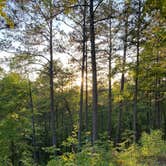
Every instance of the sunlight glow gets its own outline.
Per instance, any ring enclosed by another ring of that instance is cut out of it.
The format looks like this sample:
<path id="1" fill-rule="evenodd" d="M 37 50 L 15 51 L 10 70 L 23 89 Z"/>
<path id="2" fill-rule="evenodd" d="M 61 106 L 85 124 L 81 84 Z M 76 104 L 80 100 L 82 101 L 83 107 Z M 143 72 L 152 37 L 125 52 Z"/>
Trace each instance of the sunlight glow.
<path id="1" fill-rule="evenodd" d="M 78 76 L 74 82 L 74 86 L 75 85 L 79 87 L 81 86 L 81 77 Z"/>

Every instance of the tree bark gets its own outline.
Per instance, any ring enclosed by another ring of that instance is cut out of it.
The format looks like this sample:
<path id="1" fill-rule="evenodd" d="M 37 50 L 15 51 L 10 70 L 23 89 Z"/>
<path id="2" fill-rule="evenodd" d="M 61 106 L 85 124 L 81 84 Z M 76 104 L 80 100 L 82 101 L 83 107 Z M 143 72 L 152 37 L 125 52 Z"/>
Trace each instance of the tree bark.
<path id="1" fill-rule="evenodd" d="M 92 107 L 93 114 L 92 117 L 92 145 L 94 145 L 94 144 L 97 139 L 98 132 L 97 131 L 97 112 L 98 108 L 97 103 L 98 105 L 98 100 L 97 83 L 97 75 L 96 62 L 96 58 L 95 41 L 95 37 L 94 20 L 94 15 L 93 6 L 94 8 L 93 0 L 90 0 L 90 35 L 91 51 L 91 56 L 92 72 L 92 97 L 93 95 L 92 104 L 93 109 Z"/>
<path id="2" fill-rule="evenodd" d="M 158 77 L 158 73 L 156 73 L 155 84 L 155 110 L 156 114 L 155 118 L 156 116 L 155 122 L 156 120 L 156 128 L 159 129 L 161 128 L 161 117 L 160 102 L 160 94 L 159 90 L 160 80 Z M 157 50 L 156 64 L 158 65 L 159 61 L 159 51 Z M 157 47 L 156 49 L 158 49 Z"/>
<path id="3" fill-rule="evenodd" d="M 55 110 L 54 105 L 54 86 L 53 79 L 54 75 L 53 70 L 53 27 L 52 23 L 53 25 L 53 21 L 54 20 L 50 19 L 49 26 L 49 34 L 50 32 L 49 36 L 50 34 L 49 38 L 50 36 L 49 43 L 50 41 L 49 45 L 50 49 L 49 48 L 50 54 L 50 64 L 49 69 L 50 85 L 50 105 L 51 121 L 51 131 L 52 141 L 52 145 L 55 149 L 56 147 L 56 138 L 55 123 L 55 112 L 54 108 Z M 50 16 L 52 19 L 52 2 L 50 2 Z M 56 152 L 55 153 L 56 155 Z"/>
<path id="4" fill-rule="evenodd" d="M 111 79 L 112 75 L 112 19 L 111 21 L 112 13 L 112 0 L 110 0 L 109 2 L 110 4 L 108 5 L 111 5 L 111 11 L 110 9 L 111 14 L 109 22 L 109 29 L 110 27 L 109 34 L 110 41 L 109 46 L 109 67 L 108 82 L 109 86 L 108 97 L 108 135 L 109 139 L 111 139 L 112 133 L 112 84 L 111 86 L 112 82 L 112 77 Z"/>
<path id="5" fill-rule="evenodd" d="M 120 89 L 120 93 L 122 96 L 124 91 L 125 77 L 125 73 L 126 59 L 127 49 L 127 45 L 128 29 L 128 5 L 126 2 L 125 7 L 125 27 L 124 42 L 123 40 L 124 45 L 123 56 L 122 71 L 121 78 Z M 119 106 L 118 124 L 117 129 L 116 138 L 115 142 L 116 144 L 120 142 L 121 134 L 122 120 L 123 104 L 123 99 L 121 99 Z"/>
<path id="6" fill-rule="evenodd" d="M 69 104 L 66 98 L 63 98 L 65 103 L 66 109 L 68 111 L 70 118 L 71 132 L 73 129 L 73 123 L 74 125 L 73 119 L 72 112 L 69 106 Z"/>
<path id="7" fill-rule="evenodd" d="M 15 146 L 13 139 L 11 142 L 11 146 L 10 144 L 11 148 L 11 160 L 12 166 L 15 166 L 16 164 L 16 159 Z"/>
<path id="8" fill-rule="evenodd" d="M 136 64 L 135 73 L 136 71 L 135 80 L 135 85 L 134 100 L 133 118 L 133 123 L 134 139 L 134 144 L 136 141 L 138 136 L 136 135 L 138 135 L 137 132 L 137 111 L 138 95 L 138 85 L 139 69 L 139 64 L 140 48 L 140 23 L 141 19 L 140 21 L 141 17 L 141 0 L 139 0 L 138 9 L 138 13 L 137 28 L 137 38 L 136 36 L 137 40 L 136 38 L 137 42 L 137 46 L 136 50 L 137 48 Z"/>
<path id="9" fill-rule="evenodd" d="M 33 101 L 32 92 L 31 83 L 29 79 L 28 83 L 29 89 L 29 102 L 32 115 L 32 139 L 33 153 L 34 164 L 37 163 L 37 159 L 36 148 L 36 134 L 35 125 L 34 112 L 34 108 Z"/>
<path id="10" fill-rule="evenodd" d="M 87 40 L 86 43 L 86 48 L 85 63 L 85 67 L 86 65 L 85 70 L 86 75 L 85 80 L 85 85 L 86 83 L 85 88 L 85 128 L 87 132 L 88 130 L 88 62 L 87 47 Z"/>
<path id="11" fill-rule="evenodd" d="M 80 103 L 79 118 L 79 125 L 78 136 L 79 146 L 81 146 L 81 134 L 83 127 L 83 117 L 82 119 L 83 115 L 82 117 L 83 113 L 83 104 L 84 96 L 83 98 L 84 94 L 84 78 L 85 66 L 86 46 L 86 0 L 84 0 L 84 4 L 83 17 L 83 25 L 82 29 L 83 33 L 82 39 L 83 37 L 82 47 L 82 51 L 83 55 L 82 60 L 81 77 L 81 81 L 80 96 Z"/>

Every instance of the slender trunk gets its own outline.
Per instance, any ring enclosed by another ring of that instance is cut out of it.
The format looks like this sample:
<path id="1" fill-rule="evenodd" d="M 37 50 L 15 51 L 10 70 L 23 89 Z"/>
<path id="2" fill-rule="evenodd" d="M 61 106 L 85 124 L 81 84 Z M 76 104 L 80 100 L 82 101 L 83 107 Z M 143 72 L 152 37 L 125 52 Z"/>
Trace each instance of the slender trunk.
<path id="1" fill-rule="evenodd" d="M 85 70 L 86 75 L 85 80 L 86 85 L 84 86 L 86 86 L 85 89 L 85 128 L 87 132 L 88 130 L 88 62 L 87 47 L 87 40 L 86 43 L 86 53 L 85 58 L 86 56 L 85 61 L 85 67 L 86 65 Z"/>
<path id="2" fill-rule="evenodd" d="M 109 46 L 109 67 L 108 82 L 109 86 L 108 99 L 108 135 L 109 139 L 111 139 L 112 133 L 112 84 L 111 86 L 112 82 L 112 77 L 111 79 L 112 75 L 112 22 L 111 18 L 110 19 L 109 26 L 110 29 L 109 34 L 110 41 Z M 112 15 L 112 1 L 110 1 L 111 9 L 111 16 L 109 17 L 113 16 Z"/>
<path id="3" fill-rule="evenodd" d="M 160 127 L 160 106 L 159 99 L 158 84 L 158 79 L 156 74 L 155 88 L 155 128 L 159 129 Z"/>
<path id="4" fill-rule="evenodd" d="M 158 74 L 156 73 L 155 88 L 155 105 L 156 119 L 156 128 L 159 129 L 160 129 L 161 125 L 161 119 L 160 104 L 160 94 L 159 90 L 160 80 L 158 77 Z M 159 52 L 157 49 L 157 55 L 156 62 L 158 66 L 159 60 Z"/>
<path id="5" fill-rule="evenodd" d="M 49 127 L 49 121 L 48 123 L 49 116 L 48 118 L 49 113 L 46 113 L 43 118 L 44 120 L 44 125 L 45 139 L 46 145 L 49 146 L 48 132 L 50 128 Z"/>
<path id="6" fill-rule="evenodd" d="M 59 120 L 58 122 L 59 117 L 59 113 L 58 108 L 59 110 L 58 105 L 58 103 L 55 108 L 56 116 L 55 115 L 56 119 L 55 118 L 56 126 L 57 130 L 59 127 Z"/>
<path id="7" fill-rule="evenodd" d="M 121 120 L 122 122 L 122 117 L 123 105 L 122 100 L 119 105 L 119 110 L 118 119 L 118 123 L 116 137 L 115 144 L 116 144 L 120 142 L 121 132 L 121 127 L 122 123 Z"/>
<path id="8" fill-rule="evenodd" d="M 83 121 L 82 117 L 83 111 L 83 103 L 84 87 L 84 78 L 85 66 L 85 62 L 86 46 L 86 0 L 84 0 L 84 4 L 85 8 L 84 6 L 83 17 L 83 28 L 82 26 L 83 34 L 83 39 L 82 54 L 83 52 L 82 62 L 81 77 L 81 82 L 80 97 L 80 104 L 79 119 L 79 125 L 78 136 L 79 146 L 81 146 L 81 134 L 83 126 L 83 122 L 81 121 Z"/>
<path id="9" fill-rule="evenodd" d="M 17 165 L 15 163 L 16 158 L 15 149 L 15 145 L 13 139 L 11 142 L 11 146 L 10 144 L 11 148 L 11 160 L 12 166 L 13 166 Z"/>
<path id="10" fill-rule="evenodd" d="M 53 76 L 54 78 L 53 69 L 53 24 L 52 26 L 53 22 L 51 18 L 50 20 L 49 27 L 50 39 L 49 43 L 50 48 L 49 52 L 50 50 L 50 65 L 49 69 L 50 85 L 50 105 L 51 121 L 51 130 L 52 142 L 52 146 L 55 147 L 56 147 L 56 138 L 55 123 L 55 112 L 54 108 L 55 110 L 54 105 L 54 89 Z M 52 10 L 52 3 L 50 5 L 51 10 Z M 52 19 L 52 11 L 51 12 L 50 10 L 51 17 Z M 55 153 L 56 155 L 56 152 Z"/>
<path id="11" fill-rule="evenodd" d="M 127 49 L 127 45 L 128 29 L 128 10 L 127 12 L 128 7 L 127 5 L 129 4 L 125 4 L 125 28 L 124 41 L 123 41 L 124 43 L 123 58 L 122 70 L 120 88 L 120 95 L 123 95 L 124 90 L 125 78 L 125 73 L 126 59 Z M 118 124 L 117 129 L 116 138 L 115 142 L 116 144 L 120 142 L 121 134 L 122 120 L 123 104 L 123 100 L 121 100 L 119 106 Z"/>
<path id="12" fill-rule="evenodd" d="M 64 110 L 62 108 L 61 113 L 61 125 L 63 129 L 63 131 L 65 130 L 64 119 Z M 64 132 L 62 132 L 62 138 L 60 139 L 64 140 L 65 137 Z"/>
<path id="13" fill-rule="evenodd" d="M 92 109 L 93 113 L 92 118 L 92 144 L 94 144 L 97 139 L 98 132 L 97 131 L 97 113 L 98 107 L 97 105 L 98 101 L 97 84 L 97 74 L 96 63 L 96 59 L 95 42 L 95 37 L 94 20 L 94 13 L 93 9 L 94 3 L 93 5 L 93 0 L 90 0 L 90 34 L 91 50 L 91 55 L 92 71 L 92 97 L 93 95 L 92 103 L 93 107 Z"/>
<path id="14" fill-rule="evenodd" d="M 140 37 L 140 25 L 141 9 L 141 0 L 139 0 L 138 13 L 137 28 L 137 50 L 136 65 L 136 69 L 135 73 L 136 71 L 135 80 L 135 87 L 134 98 L 134 102 L 133 117 L 133 123 L 134 139 L 134 144 L 136 141 L 138 136 L 137 135 L 137 111 L 138 95 L 138 85 L 139 69 L 139 62 L 140 46 L 140 41 L 139 43 Z"/>
<path id="15" fill-rule="evenodd" d="M 100 131 L 103 132 L 104 130 L 104 123 L 105 125 L 104 121 L 105 123 L 104 115 L 104 111 L 102 109 L 99 115 L 101 118 L 101 123 L 100 127 L 101 125 L 100 129 L 101 127 Z"/>
<path id="16" fill-rule="evenodd" d="M 146 97 L 147 97 L 147 103 L 146 101 L 147 107 L 146 111 L 147 109 L 147 115 L 146 113 L 147 117 L 147 121 L 146 119 L 147 125 L 147 129 L 146 129 L 148 134 L 149 132 L 150 134 L 151 122 L 151 110 L 149 101 L 150 95 L 150 93 L 148 93 Z"/>
<path id="17" fill-rule="evenodd" d="M 154 96 L 153 97 L 155 98 L 151 98 L 151 103 L 153 110 L 153 129 L 156 129 L 156 115 L 157 117 L 156 113 L 156 109 L 155 104 L 156 106 L 155 101 L 156 101 L 155 97 L 156 98 L 154 90 L 153 89 L 153 94 Z M 155 100 L 153 103 L 153 99 Z M 152 104 L 154 103 L 154 105 Z"/>
<path id="18" fill-rule="evenodd" d="M 158 88 L 158 93 L 157 106 L 158 113 L 157 117 L 158 125 L 158 129 L 162 128 L 161 127 L 161 118 L 162 120 L 161 114 L 162 116 L 161 112 L 160 103 L 160 98 L 161 96 Z M 158 86 L 160 86 L 160 80 L 158 80 Z"/>
<path id="19" fill-rule="evenodd" d="M 64 103 L 65 101 L 66 110 L 68 111 L 70 118 L 70 120 L 71 124 L 70 122 L 71 128 L 71 132 L 73 129 L 73 123 L 74 125 L 72 113 L 70 109 L 69 104 L 66 98 L 64 98 Z"/>
<path id="20" fill-rule="evenodd" d="M 150 116 L 150 120 L 149 125 L 150 123 L 150 128 L 154 128 L 154 113 L 152 103 L 152 96 L 153 92 L 154 91 L 150 90 L 149 95 L 149 100 L 148 98 L 150 111 L 149 112 Z M 150 130 L 150 129 L 149 128 L 149 130 Z"/>
<path id="21" fill-rule="evenodd" d="M 29 89 L 29 93 L 30 107 L 32 115 L 32 141 L 33 151 L 33 155 L 34 163 L 37 163 L 37 159 L 36 148 L 36 135 L 35 126 L 34 111 L 33 99 L 32 95 L 32 91 L 31 84 L 30 80 L 28 81 Z"/>
<path id="22" fill-rule="evenodd" d="M 118 122 L 117 130 L 116 139 L 116 144 L 119 143 L 121 135 L 121 129 L 122 123 L 122 119 L 123 105 L 123 100 L 121 100 L 119 105 L 119 109 Z M 125 78 L 124 75 L 124 68 L 123 70 L 123 72 L 121 76 L 121 83 L 120 90 L 120 94 L 123 95 L 124 89 Z M 125 43 L 124 47 L 124 51 L 123 64 L 123 69 L 124 67 L 126 62 L 126 48 L 127 48 Z"/>

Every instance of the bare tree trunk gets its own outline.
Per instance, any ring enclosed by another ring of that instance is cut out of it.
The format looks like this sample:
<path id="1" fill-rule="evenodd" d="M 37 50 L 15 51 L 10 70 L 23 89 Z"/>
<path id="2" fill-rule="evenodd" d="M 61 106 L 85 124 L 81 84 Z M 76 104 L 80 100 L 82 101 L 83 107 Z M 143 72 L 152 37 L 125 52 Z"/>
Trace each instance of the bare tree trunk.
<path id="1" fill-rule="evenodd" d="M 123 95 L 124 90 L 125 78 L 125 73 L 126 59 L 127 49 L 127 45 L 128 29 L 128 13 L 127 8 L 128 10 L 128 4 L 125 4 L 125 27 L 124 42 L 123 40 L 124 44 L 123 59 L 122 69 L 120 90 L 120 94 Z M 121 100 L 120 103 L 119 108 L 118 123 L 116 137 L 116 141 L 115 139 L 116 143 L 115 141 L 116 144 L 119 143 L 121 136 L 122 119 L 123 105 L 123 100 Z"/>
<path id="2" fill-rule="evenodd" d="M 10 147 L 11 145 L 10 149 L 11 147 L 11 160 L 12 166 L 15 166 L 16 164 L 16 160 L 15 147 L 14 141 L 12 139 L 11 143 Z"/>
<path id="3" fill-rule="evenodd" d="M 141 15 L 141 0 L 139 0 L 138 13 L 137 28 L 137 52 L 136 65 L 136 69 L 135 73 L 136 71 L 135 80 L 135 85 L 134 100 L 133 118 L 133 123 L 134 139 L 134 143 L 135 143 L 137 139 L 137 134 L 138 136 L 137 131 L 137 111 L 138 95 L 138 85 L 139 69 L 139 64 L 140 44 L 139 39 L 140 41 L 140 23 L 141 19 L 140 21 L 141 17 L 140 19 Z"/>
<path id="4" fill-rule="evenodd" d="M 51 17 L 49 25 L 50 41 L 49 40 L 50 44 L 49 42 L 50 46 L 49 44 L 50 48 L 50 64 L 49 69 L 50 85 L 50 105 L 51 121 L 51 128 L 52 142 L 52 146 L 56 148 L 56 138 L 55 123 L 55 112 L 54 108 L 55 110 L 54 105 L 54 89 L 53 76 L 54 78 L 53 69 L 53 27 L 52 22 L 53 24 L 52 17 L 52 11 L 50 11 L 50 19 Z M 52 10 L 52 2 L 50 2 L 50 10 Z M 56 152 L 55 153 L 56 155 Z"/>
<path id="5" fill-rule="evenodd" d="M 66 109 L 68 111 L 70 118 L 71 132 L 73 129 L 73 123 L 74 125 L 73 119 L 72 112 L 69 106 L 69 104 L 66 98 L 63 98 L 65 103 Z"/>
<path id="6" fill-rule="evenodd" d="M 58 104 L 56 104 L 55 109 L 56 116 L 54 117 L 56 117 L 55 121 L 57 130 L 59 127 L 59 120 L 58 122 L 59 116 L 59 109 L 58 111 L 59 107 L 58 109 Z"/>
<path id="7" fill-rule="evenodd" d="M 153 128 L 153 112 L 152 112 L 152 99 L 151 99 L 151 94 L 150 94 L 150 96 L 149 96 L 149 107 L 150 107 L 150 122 L 149 123 L 150 124 L 150 128 Z M 150 92 L 151 93 L 151 92 Z M 149 130 L 150 130 L 150 129 Z"/>
<path id="8" fill-rule="evenodd" d="M 92 71 L 92 92 L 93 98 L 92 100 L 93 104 L 92 104 L 93 106 L 92 111 L 93 109 L 92 122 L 92 144 L 94 144 L 97 139 L 98 132 L 97 131 L 97 112 L 98 108 L 97 103 L 98 105 L 98 100 L 97 83 L 97 74 L 96 63 L 96 59 L 95 42 L 95 37 L 94 20 L 94 15 L 93 6 L 94 8 L 93 0 L 90 0 L 90 34 L 91 50 L 91 55 Z"/>
<path id="9" fill-rule="evenodd" d="M 61 113 L 61 125 L 64 131 L 65 128 L 64 121 L 64 110 L 62 108 Z M 62 132 L 62 138 L 60 139 L 64 140 L 65 136 L 64 132 Z"/>
<path id="10" fill-rule="evenodd" d="M 109 139 L 111 139 L 112 133 L 112 84 L 111 86 L 112 82 L 112 77 L 111 79 L 112 75 L 112 22 L 111 18 L 112 14 L 112 0 L 111 0 L 109 5 L 111 5 L 111 11 L 110 11 L 111 13 L 109 25 L 110 30 L 109 33 L 110 33 L 109 36 L 110 40 L 109 47 L 109 67 L 108 82 L 109 86 L 108 99 L 108 133 Z"/>
<path id="11" fill-rule="evenodd" d="M 146 118 L 147 126 L 146 129 L 147 127 L 146 132 L 149 133 L 150 133 L 151 123 L 151 107 L 149 102 L 150 94 L 149 95 L 150 91 L 146 96 L 147 100 L 146 105 L 147 103 L 147 109 Z"/>
<path id="12" fill-rule="evenodd" d="M 36 148 L 36 135 L 35 126 L 34 111 L 33 99 L 32 95 L 32 91 L 31 84 L 30 80 L 28 81 L 29 91 L 29 101 L 30 99 L 29 103 L 30 101 L 29 105 L 30 103 L 30 107 L 32 114 L 32 139 L 33 153 L 34 164 L 37 163 L 37 159 Z"/>
<path id="13" fill-rule="evenodd" d="M 80 97 L 80 104 L 79 119 L 79 125 L 78 136 L 79 146 L 81 146 L 81 134 L 83 126 L 83 120 L 82 116 L 83 112 L 83 103 L 84 87 L 84 80 L 85 64 L 85 60 L 86 56 L 85 58 L 86 54 L 85 56 L 86 52 L 86 0 L 84 0 L 84 4 L 83 17 L 83 28 L 82 26 L 83 34 L 83 39 L 82 54 L 83 52 L 82 62 L 81 77 L 81 82 Z"/>
<path id="14" fill-rule="evenodd" d="M 156 118 L 155 122 L 156 120 L 156 128 L 159 129 L 161 128 L 161 117 L 160 102 L 160 94 L 159 90 L 160 80 L 158 77 L 158 74 L 156 73 L 155 88 L 155 106 Z M 157 49 L 157 53 L 156 62 L 158 66 L 159 60 L 159 52 Z"/>
<path id="15" fill-rule="evenodd" d="M 85 57 L 86 55 L 85 62 L 85 67 L 86 65 L 85 70 L 86 75 L 85 80 L 86 85 L 85 86 L 85 128 L 87 132 L 88 130 L 88 62 L 87 47 L 87 40 L 86 43 L 86 53 Z"/>

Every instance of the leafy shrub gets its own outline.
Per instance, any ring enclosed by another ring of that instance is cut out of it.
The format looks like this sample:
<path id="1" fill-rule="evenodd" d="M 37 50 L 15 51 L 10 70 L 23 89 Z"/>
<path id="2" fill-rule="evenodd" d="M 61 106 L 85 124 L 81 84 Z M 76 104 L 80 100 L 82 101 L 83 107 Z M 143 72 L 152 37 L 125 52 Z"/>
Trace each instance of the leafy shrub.
<path id="1" fill-rule="evenodd" d="M 155 156 L 163 154 L 166 154 L 166 145 L 164 140 L 162 140 L 162 132 L 159 130 L 154 130 L 153 132 L 152 130 L 150 135 L 146 133 L 143 133 L 141 138 L 141 142 L 142 146 L 141 151 L 142 155 L 146 157 Z"/>
<path id="2" fill-rule="evenodd" d="M 92 147 L 90 143 L 85 144 L 82 148 L 81 152 L 76 153 L 73 151 L 65 153 L 61 156 L 57 157 L 57 158 L 50 161 L 49 161 L 47 166 L 56 166 L 54 165 L 61 166 L 150 166 L 165 166 L 166 156 L 166 145 L 164 140 L 162 140 L 162 132 L 158 130 L 155 130 L 150 133 L 151 134 L 143 133 L 141 138 L 140 141 L 140 145 L 136 144 L 131 144 L 130 146 L 131 140 L 133 138 L 128 138 L 118 145 L 118 151 L 117 148 L 113 148 L 113 144 L 105 138 L 104 134 L 103 134 L 101 139 Z M 70 146 L 70 143 L 72 139 L 66 139 Z"/>
<path id="3" fill-rule="evenodd" d="M 150 132 L 152 133 L 151 134 L 143 133 L 141 139 L 141 143 L 142 145 L 140 149 L 141 149 L 141 155 L 143 163 L 147 164 L 145 165 L 157 166 L 161 166 L 162 164 L 161 159 L 160 159 L 162 155 L 162 158 L 165 158 L 165 162 L 166 162 L 166 145 L 164 140 L 162 140 L 162 135 L 163 135 L 161 131 L 159 130 L 154 130 Z M 166 163 L 164 164 L 165 165 Z"/>
<path id="4" fill-rule="evenodd" d="M 72 152 L 68 153 L 65 153 L 61 156 L 55 159 L 48 162 L 48 166 L 60 165 L 61 166 L 115 166 L 115 165 L 111 163 L 112 157 L 111 147 L 109 151 L 105 150 L 104 149 L 102 146 L 96 145 L 92 147 L 90 144 L 86 144 L 82 149 L 82 151 L 77 153 Z M 112 144 L 111 145 L 112 147 Z"/>
<path id="5" fill-rule="evenodd" d="M 142 166 L 161 166 L 162 163 L 159 160 L 160 156 L 166 158 L 166 145 L 164 140 L 162 140 L 162 132 L 158 130 L 155 130 L 150 133 L 151 134 L 143 133 L 141 138 L 140 140 L 141 146 L 139 146 L 135 144 L 133 144 L 127 148 L 125 148 L 126 141 L 125 141 L 120 144 L 121 146 L 121 150 L 120 152 L 116 152 L 117 160 L 118 165 L 127 166 L 135 166 L 133 165 Z"/>
<path id="6" fill-rule="evenodd" d="M 138 166 L 138 160 L 140 156 L 139 155 L 139 147 L 137 145 L 133 144 L 128 148 L 127 149 L 123 149 L 123 151 L 119 152 L 117 152 L 117 161 L 118 165 L 127 166 L 132 166 L 136 165 Z"/>

